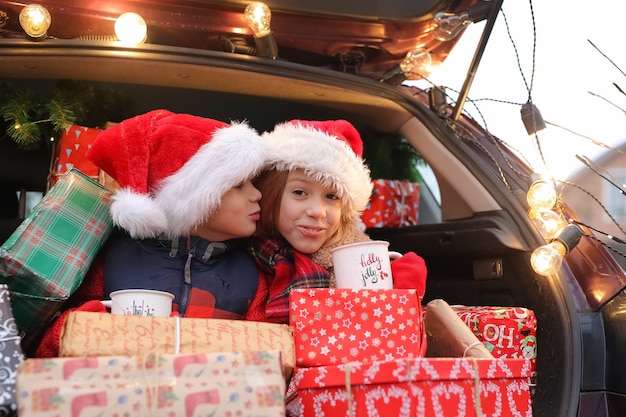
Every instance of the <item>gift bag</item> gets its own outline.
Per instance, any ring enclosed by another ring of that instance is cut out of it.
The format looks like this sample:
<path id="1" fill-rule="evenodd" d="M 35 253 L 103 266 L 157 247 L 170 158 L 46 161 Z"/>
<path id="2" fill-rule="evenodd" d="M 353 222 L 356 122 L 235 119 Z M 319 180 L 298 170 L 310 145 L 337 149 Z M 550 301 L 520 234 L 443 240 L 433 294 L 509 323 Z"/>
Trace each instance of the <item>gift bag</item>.
<path id="1" fill-rule="evenodd" d="M 93 260 L 114 227 L 109 211 L 110 191 L 76 169 L 72 169 L 59 180 L 33 209 L 28 216 L 0 248 L 0 282 L 7 284 L 11 294 L 11 303 L 16 322 L 23 338 L 22 345 L 25 349 L 61 308 L 63 304 L 82 282 Z"/>
<path id="2" fill-rule="evenodd" d="M 12 313 L 8 288 L 5 284 L 0 284 L 0 392 L 0 416 L 8 416 L 17 415 L 16 380 L 19 365 L 23 362 L 24 358 L 21 348 L 19 334 Z"/>

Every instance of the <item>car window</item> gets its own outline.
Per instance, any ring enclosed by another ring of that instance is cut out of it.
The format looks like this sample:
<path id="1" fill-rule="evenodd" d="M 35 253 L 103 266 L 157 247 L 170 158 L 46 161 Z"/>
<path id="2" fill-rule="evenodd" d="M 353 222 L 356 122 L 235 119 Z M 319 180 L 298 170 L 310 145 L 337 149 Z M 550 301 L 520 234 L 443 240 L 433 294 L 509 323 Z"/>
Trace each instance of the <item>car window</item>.
<path id="1" fill-rule="evenodd" d="M 441 221 L 441 196 L 439 187 L 435 175 L 429 164 L 425 162 L 416 167 L 422 178 L 420 194 L 420 223 L 423 224 L 437 223 Z"/>
<path id="2" fill-rule="evenodd" d="M 388 207 L 395 206 L 396 212 L 411 210 L 410 217 L 415 219 L 415 224 L 421 224 L 436 223 L 441 221 L 441 202 L 440 189 L 433 171 L 424 157 L 399 133 L 384 133 L 365 130 L 362 134 L 364 141 L 364 157 L 371 170 L 371 176 L 374 181 L 375 189 L 372 198 L 372 202 L 377 198 L 380 191 L 377 187 L 385 187 L 379 180 L 383 179 L 395 182 L 386 186 L 395 190 L 397 201 L 385 201 Z M 405 201 L 408 193 L 412 193 L 413 189 L 400 189 L 400 184 L 396 181 L 418 184 L 419 199 L 414 204 L 410 201 Z M 405 226 L 412 225 L 412 222 L 403 222 Z M 402 209 L 396 206 L 402 204 Z"/>

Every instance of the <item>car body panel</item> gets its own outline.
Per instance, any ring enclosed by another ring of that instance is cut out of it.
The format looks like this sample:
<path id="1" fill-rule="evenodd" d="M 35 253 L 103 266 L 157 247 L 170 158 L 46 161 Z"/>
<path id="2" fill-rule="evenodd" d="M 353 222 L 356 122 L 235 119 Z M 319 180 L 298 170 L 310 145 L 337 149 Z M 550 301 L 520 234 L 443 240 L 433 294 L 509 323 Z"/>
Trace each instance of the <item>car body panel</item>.
<path id="1" fill-rule="evenodd" d="M 240 34 L 252 46 L 253 42 L 239 15 L 244 2 L 188 2 L 138 1 L 113 2 L 47 1 L 46 6 L 66 16 L 55 18 L 58 32 L 49 31 L 52 38 L 35 43 L 16 35 L 12 26 L 0 38 L 0 78 L 43 94 L 52 91 L 59 81 L 76 80 L 109 89 L 121 89 L 134 104 L 118 114 L 120 120 L 158 107 L 228 120 L 246 120 L 260 131 L 271 129 L 275 123 L 292 118 L 346 118 L 360 130 L 401 134 L 416 148 L 433 171 L 441 195 L 440 204 L 429 202 L 435 212 L 430 221 L 403 229 L 368 229 L 372 237 L 390 240 L 393 251 L 414 251 L 425 258 L 430 272 L 425 301 L 440 297 L 452 304 L 525 306 L 534 310 L 538 321 L 538 384 L 534 402 L 534 417 L 617 416 L 626 406 L 626 382 L 624 356 L 626 328 L 624 285 L 626 275 L 604 246 L 588 233 L 567 257 L 559 273 L 545 278 L 534 273 L 529 262 L 531 251 L 545 242 L 528 217 L 525 195 L 531 183 L 532 170 L 502 142 L 465 115 L 452 121 L 453 104 L 433 112 L 427 90 L 378 82 L 378 78 L 401 60 L 408 47 L 403 37 L 415 29 L 425 36 L 424 23 L 432 12 L 475 2 L 429 2 L 424 15 L 400 20 L 391 10 L 387 19 L 345 14 L 335 9 L 333 14 L 304 12 L 313 2 L 277 2 L 275 34 L 281 58 L 276 60 L 218 50 L 218 32 Z M 149 43 L 136 47 L 121 46 L 115 42 L 65 38 L 80 36 L 73 27 L 72 18 L 89 20 L 90 36 L 100 36 L 99 20 L 109 22 L 129 5 L 144 8 L 147 20 L 157 25 L 151 36 L 162 37 L 162 44 Z M 3 160 L 0 183 L 24 187 L 24 163 Z M 369 64 L 353 71 L 342 68 L 339 57 L 344 50 L 367 51 Z M 503 275 L 487 280 L 475 271 L 475 264 L 493 261 L 502 265 Z M 0 0 L 0 10 L 7 7 L 14 16 L 24 4 Z M 38 177 L 47 173 L 49 160 L 37 156 Z M 198 13 L 198 7 L 215 8 L 215 14 Z M 446 52 L 436 56 L 444 57 L 453 44 L 439 44 Z M 295 3 L 302 8 L 286 10 Z M 321 27 L 334 29 L 320 32 Z"/>
<path id="2" fill-rule="evenodd" d="M 457 41 L 441 42 L 429 35 L 432 15 L 438 11 L 445 11 L 452 7 L 463 10 L 479 0 L 407 2 L 354 1 L 350 3 L 306 1 L 294 1 L 266 2 L 272 9 L 272 28 L 280 53 L 281 59 L 348 72 L 355 72 L 374 79 L 379 79 L 403 60 L 408 52 L 418 45 L 429 51 L 435 65 L 445 60 Z M 49 37 L 64 39 L 79 38 L 101 40 L 114 35 L 113 25 L 116 18 L 124 12 L 131 11 L 141 14 L 149 25 L 148 43 L 206 50 L 224 51 L 224 41 L 241 39 L 253 49 L 252 32 L 244 22 L 243 12 L 248 2 L 228 1 L 137 1 L 57 0 L 44 3 L 52 15 L 52 23 L 48 32 Z M 9 18 L 4 29 L 4 35 L 24 36 L 18 24 L 19 12 L 27 3 L 0 0 L 0 9 L 6 12 Z M 322 12 L 314 13 L 309 11 L 323 7 Z M 371 15 L 374 11 L 387 13 Z M 353 13 L 346 13 L 353 8 Z"/>

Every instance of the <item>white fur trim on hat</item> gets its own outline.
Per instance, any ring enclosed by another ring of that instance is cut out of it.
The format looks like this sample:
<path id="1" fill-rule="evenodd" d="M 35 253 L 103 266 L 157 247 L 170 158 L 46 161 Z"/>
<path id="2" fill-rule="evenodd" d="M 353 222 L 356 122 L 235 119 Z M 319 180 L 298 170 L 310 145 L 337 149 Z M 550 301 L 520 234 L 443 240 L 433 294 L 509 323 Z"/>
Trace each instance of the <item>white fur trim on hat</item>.
<path id="1" fill-rule="evenodd" d="M 153 198 L 164 211 L 168 219 L 167 234 L 174 236 L 188 234 L 191 228 L 204 222 L 220 206 L 223 194 L 258 173 L 264 165 L 266 153 L 262 142 L 257 132 L 244 123 L 234 123 L 227 127 L 218 129 L 214 132 L 211 140 L 200 147 L 196 153 L 176 172 L 162 181 Z"/>
<path id="2" fill-rule="evenodd" d="M 317 181 L 321 181 L 326 186 L 335 186 L 338 195 L 342 200 L 349 215 L 356 217 L 364 210 L 369 200 L 373 186 L 371 181 L 369 168 L 345 141 L 314 128 L 297 124 L 284 123 L 276 126 L 273 131 L 263 135 L 268 154 L 266 166 L 275 168 L 280 171 L 291 171 L 298 168 L 303 169 L 305 173 Z"/>
<path id="3" fill-rule="evenodd" d="M 167 229 L 167 220 L 165 214 L 159 205 L 147 194 L 139 194 L 128 188 L 116 190 L 112 197 L 112 203 L 110 207 L 111 216 L 115 224 L 120 225 L 132 236 L 136 238 L 149 238 L 165 232 Z"/>

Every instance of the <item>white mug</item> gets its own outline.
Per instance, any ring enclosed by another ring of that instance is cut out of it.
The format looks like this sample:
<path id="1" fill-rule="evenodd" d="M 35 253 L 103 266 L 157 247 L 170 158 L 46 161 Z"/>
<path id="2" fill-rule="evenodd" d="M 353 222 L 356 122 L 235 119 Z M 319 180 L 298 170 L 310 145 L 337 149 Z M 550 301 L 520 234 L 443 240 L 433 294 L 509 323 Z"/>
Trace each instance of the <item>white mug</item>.
<path id="1" fill-rule="evenodd" d="M 393 279 L 391 271 L 390 259 L 395 259 L 401 257 L 401 253 L 388 250 L 389 242 L 385 241 L 365 241 L 341 246 L 331 249 L 331 253 L 333 260 L 333 265 L 337 288 L 364 289 L 393 289 Z"/>
<path id="2" fill-rule="evenodd" d="M 130 289 L 111 292 L 110 297 L 112 299 L 102 301 L 103 304 L 110 309 L 112 314 L 140 316 L 170 317 L 172 310 L 172 302 L 175 296 L 169 292 L 141 289 Z"/>

